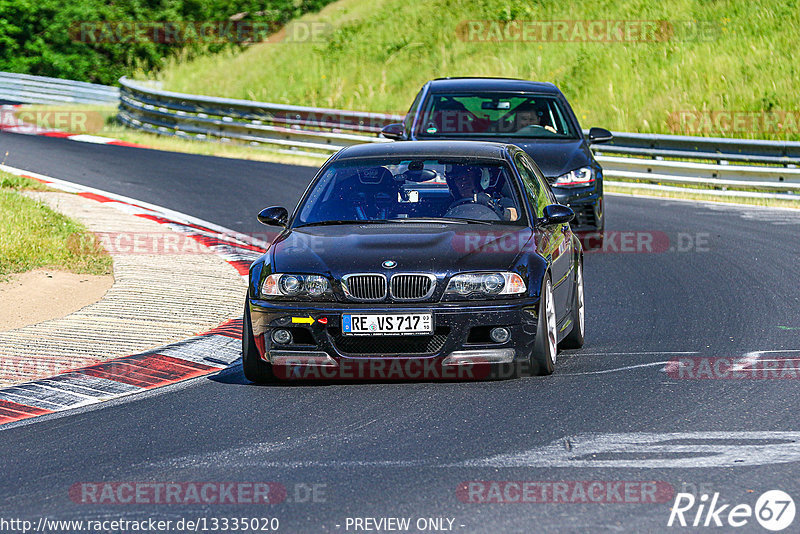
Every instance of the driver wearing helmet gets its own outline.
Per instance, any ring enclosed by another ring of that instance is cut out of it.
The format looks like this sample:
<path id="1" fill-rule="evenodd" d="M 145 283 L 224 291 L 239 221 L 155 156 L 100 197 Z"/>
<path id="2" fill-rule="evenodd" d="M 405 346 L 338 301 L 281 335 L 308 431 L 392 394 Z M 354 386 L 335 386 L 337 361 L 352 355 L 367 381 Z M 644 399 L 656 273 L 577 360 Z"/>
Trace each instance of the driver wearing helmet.
<path id="1" fill-rule="evenodd" d="M 482 173 L 481 167 L 473 165 L 465 165 L 460 164 L 453 165 L 450 171 L 446 173 L 446 181 L 452 197 L 453 201 L 448 209 L 448 213 L 460 206 L 468 204 L 477 204 L 486 206 L 496 213 L 498 218 L 502 218 L 503 211 L 483 189 L 481 185 Z"/>

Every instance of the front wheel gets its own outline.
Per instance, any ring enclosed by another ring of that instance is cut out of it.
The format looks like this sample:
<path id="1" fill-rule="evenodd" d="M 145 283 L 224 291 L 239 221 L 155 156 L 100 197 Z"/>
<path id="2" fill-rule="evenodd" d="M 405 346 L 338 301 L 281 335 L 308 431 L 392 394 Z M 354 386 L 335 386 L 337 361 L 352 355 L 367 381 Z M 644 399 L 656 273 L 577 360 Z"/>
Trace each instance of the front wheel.
<path id="1" fill-rule="evenodd" d="M 264 384 L 270 382 L 274 377 L 272 369 L 272 365 L 262 360 L 255 342 L 252 327 L 249 309 L 249 300 L 246 299 L 243 317 L 242 338 L 242 365 L 245 378 L 254 383 L 259 384 Z"/>
<path id="2" fill-rule="evenodd" d="M 532 374 L 537 375 L 551 375 L 554 370 L 554 365 L 557 355 L 557 335 L 556 314 L 552 290 L 551 279 L 547 277 L 543 286 L 539 303 L 539 313 L 537 331 L 531 356 Z"/>
<path id="3" fill-rule="evenodd" d="M 571 331 L 561 342 L 562 347 L 570 349 L 577 349 L 583 346 L 585 339 L 585 318 L 584 295 L 584 286 L 582 260 L 577 263 L 576 282 L 571 317 L 573 326 Z"/>

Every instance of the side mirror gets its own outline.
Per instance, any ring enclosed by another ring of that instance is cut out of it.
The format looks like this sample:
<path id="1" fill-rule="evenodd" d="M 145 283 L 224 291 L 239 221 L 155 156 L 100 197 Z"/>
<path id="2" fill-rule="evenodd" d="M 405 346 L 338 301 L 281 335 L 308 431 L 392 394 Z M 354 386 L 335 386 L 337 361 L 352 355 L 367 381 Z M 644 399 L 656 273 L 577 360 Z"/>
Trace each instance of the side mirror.
<path id="1" fill-rule="evenodd" d="M 266 225 L 275 226 L 283 226 L 285 227 L 288 221 L 288 212 L 285 207 L 276 206 L 263 209 L 258 215 L 259 222 Z"/>
<path id="2" fill-rule="evenodd" d="M 538 221 L 538 226 L 548 226 L 568 223 L 574 219 L 575 215 L 572 209 L 566 206 L 558 204 L 552 204 L 545 207 L 543 211 L 543 216 Z"/>
<path id="3" fill-rule="evenodd" d="M 404 133 L 404 128 L 403 124 L 399 123 L 393 123 L 384 127 L 381 131 L 381 135 L 386 138 L 394 140 L 402 140 Z"/>
<path id="4" fill-rule="evenodd" d="M 591 127 L 588 134 L 590 144 L 601 143 L 607 142 L 613 140 L 613 134 L 609 131 L 603 128 L 595 127 Z"/>

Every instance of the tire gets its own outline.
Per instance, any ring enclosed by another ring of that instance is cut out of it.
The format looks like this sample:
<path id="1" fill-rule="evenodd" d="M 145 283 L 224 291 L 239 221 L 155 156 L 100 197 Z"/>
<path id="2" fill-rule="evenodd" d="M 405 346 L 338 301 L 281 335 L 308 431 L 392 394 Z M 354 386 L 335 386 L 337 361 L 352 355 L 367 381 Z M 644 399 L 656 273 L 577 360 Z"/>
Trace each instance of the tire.
<path id="1" fill-rule="evenodd" d="M 557 334 L 556 315 L 552 291 L 552 285 L 549 275 L 544 280 L 539 303 L 539 318 L 533 350 L 531 356 L 531 364 L 532 374 L 541 376 L 553 374 L 557 352 Z"/>
<path id="2" fill-rule="evenodd" d="M 272 365 L 262 360 L 254 340 L 249 309 L 249 300 L 246 299 L 243 317 L 242 338 L 242 365 L 245 378 L 250 381 L 257 384 L 265 384 L 272 381 L 274 377 L 272 369 Z"/>
<path id="3" fill-rule="evenodd" d="M 561 341 L 561 347 L 569 349 L 579 349 L 584 345 L 585 337 L 585 317 L 584 294 L 583 267 L 581 259 L 577 266 L 575 293 L 571 314 L 571 317 L 573 326 L 571 332 Z"/>

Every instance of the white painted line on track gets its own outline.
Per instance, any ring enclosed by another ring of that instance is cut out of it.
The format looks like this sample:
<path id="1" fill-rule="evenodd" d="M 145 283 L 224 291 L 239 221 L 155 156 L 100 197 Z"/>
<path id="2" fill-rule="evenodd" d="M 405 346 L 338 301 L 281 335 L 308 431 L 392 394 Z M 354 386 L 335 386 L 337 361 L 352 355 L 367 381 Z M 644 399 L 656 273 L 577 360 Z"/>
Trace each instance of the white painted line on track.
<path id="1" fill-rule="evenodd" d="M 552 376 L 579 376 L 605 374 L 619 372 L 641 368 L 666 365 L 672 362 L 669 361 L 659 361 L 650 363 L 627 366 L 618 368 L 594 371 L 571 373 L 557 373 Z"/>
<path id="2" fill-rule="evenodd" d="M 746 354 L 741 358 L 737 360 L 731 367 L 731 371 L 734 372 L 742 371 L 742 370 L 750 368 L 758 361 L 762 352 L 760 350 L 755 352 L 750 352 Z"/>
<path id="3" fill-rule="evenodd" d="M 777 362 L 796 361 L 798 358 L 778 359 L 768 359 L 761 357 L 768 354 L 791 353 L 796 353 L 800 352 L 800 349 L 782 349 L 778 350 L 765 350 L 748 352 L 743 357 L 739 359 L 732 365 L 731 370 L 737 372 L 752 369 L 758 362 Z"/>
<path id="4" fill-rule="evenodd" d="M 699 354 L 699 351 L 645 351 L 643 352 L 608 352 L 588 353 L 578 352 L 574 354 L 584 356 L 594 356 L 617 355 L 660 355 L 683 354 Z"/>
<path id="5" fill-rule="evenodd" d="M 68 137 L 71 141 L 85 142 L 95 144 L 107 144 L 110 142 L 119 141 L 116 139 L 86 134 L 76 134 Z"/>

